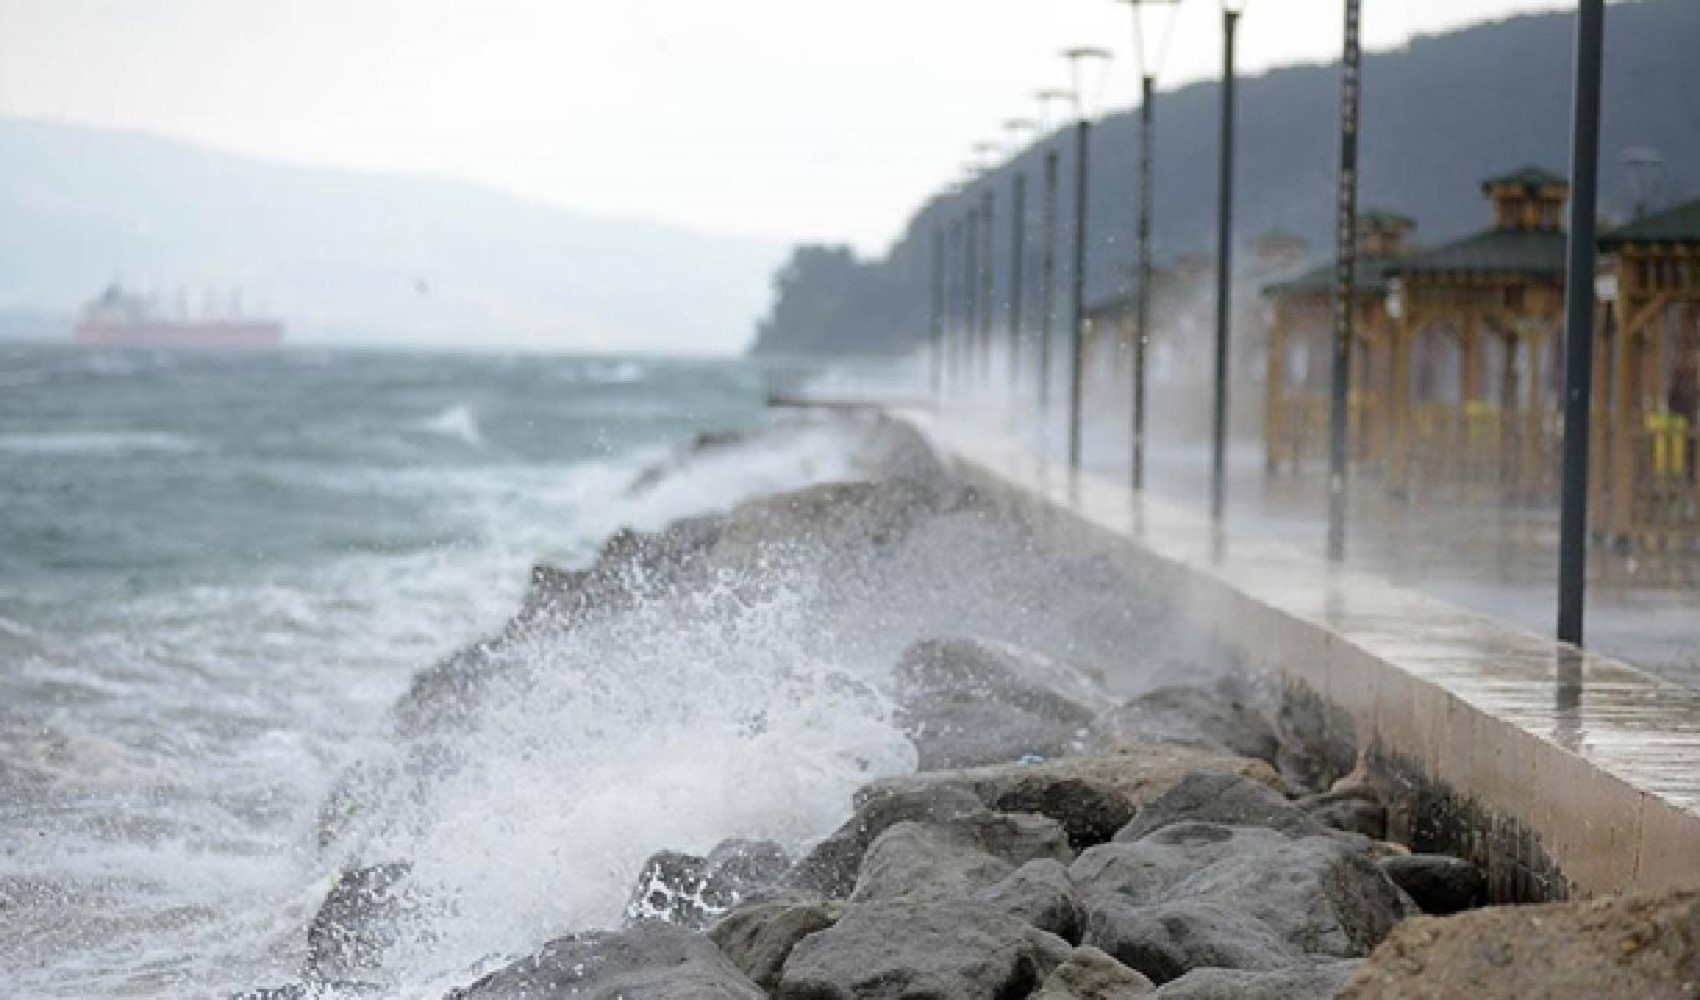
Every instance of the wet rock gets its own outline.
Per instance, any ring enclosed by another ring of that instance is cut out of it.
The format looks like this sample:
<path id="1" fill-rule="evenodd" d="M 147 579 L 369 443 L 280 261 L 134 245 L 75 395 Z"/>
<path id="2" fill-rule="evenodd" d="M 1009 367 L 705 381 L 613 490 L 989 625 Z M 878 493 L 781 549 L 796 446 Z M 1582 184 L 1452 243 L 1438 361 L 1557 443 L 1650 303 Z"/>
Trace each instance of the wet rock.
<path id="1" fill-rule="evenodd" d="M 1122 842 L 1136 841 L 1170 824 L 1182 822 L 1201 822 L 1235 826 L 1263 827 L 1296 836 L 1315 836 L 1325 834 L 1329 829 L 1268 785 L 1233 773 L 1197 771 L 1185 775 L 1167 791 L 1140 811 L 1137 817 L 1115 834 L 1115 840 Z"/>
<path id="2" fill-rule="evenodd" d="M 892 826 L 904 822 L 940 822 L 987 812 L 979 798 L 967 790 L 949 785 L 895 787 L 870 796 L 858 796 L 856 813 L 835 832 L 817 845 L 780 880 L 781 888 L 797 893 L 832 898 L 845 898 L 854 889 L 865 854 L 875 839 Z"/>
<path id="3" fill-rule="evenodd" d="M 1378 796 L 1366 789 L 1351 789 L 1346 791 L 1322 793 L 1301 798 L 1295 803 L 1316 821 L 1332 829 L 1360 834 L 1373 840 L 1385 840 L 1387 835 L 1387 810 Z"/>
<path id="4" fill-rule="evenodd" d="M 397 943 L 404 922 L 415 906 L 407 885 L 412 865 L 402 862 L 343 871 L 317 911 L 307 930 L 307 954 L 303 968 L 304 977 L 315 982 L 345 979 L 380 967 L 386 951 Z"/>
<path id="5" fill-rule="evenodd" d="M 1386 858 L 1379 862 L 1381 869 L 1397 885 L 1406 892 L 1426 915 L 1447 915 L 1485 906 L 1487 902 L 1487 881 L 1485 873 L 1471 862 L 1449 856 L 1415 854 Z"/>
<path id="6" fill-rule="evenodd" d="M 1163 986 L 1154 995 L 1161 1000 L 1333 1000 L 1344 987 L 1359 964 L 1356 960 L 1325 963 L 1309 967 L 1262 972 L 1208 967 L 1191 972 Z"/>
<path id="7" fill-rule="evenodd" d="M 785 962 L 797 944 L 805 938 L 833 926 L 843 913 L 843 904 L 828 903 L 770 902 L 741 907 L 714 925 L 707 933 L 736 967 L 770 994 L 778 989 L 780 974 Z"/>
<path id="8" fill-rule="evenodd" d="M 1303 962 L 1303 952 L 1281 938 L 1274 929 L 1226 904 L 1193 900 L 1134 907 L 1096 896 L 1083 905 L 1083 942 L 1099 948 L 1158 983 L 1165 983 L 1196 969 L 1216 967 L 1259 970 L 1277 969 Z"/>
<path id="9" fill-rule="evenodd" d="M 1039 859 L 1025 864 L 1004 879 L 976 893 L 973 897 L 991 908 L 1025 921 L 1035 927 L 1073 943 L 1080 940 L 1079 917 L 1074 886 L 1066 868 L 1055 859 Z"/>
<path id="10" fill-rule="evenodd" d="M 1056 757 L 1081 748 L 1084 731 L 1109 697 L 1080 672 L 1027 649 L 973 639 L 936 639 L 919 642 L 906 651 L 894 672 L 893 683 L 900 708 L 899 720 L 918 749 L 918 768 L 923 771 L 1004 763 L 1027 756 Z"/>
<path id="11" fill-rule="evenodd" d="M 1112 957 L 1098 949 L 1087 946 L 1076 948 L 1066 961 L 1054 970 L 1031 1000 L 1128 1000 L 1151 995 L 1155 988 L 1148 978 L 1118 962 Z"/>
<path id="12" fill-rule="evenodd" d="M 889 1000 L 946 997 L 1022 997 L 1034 991 L 1072 952 L 1067 942 L 973 901 L 914 902 L 895 900 L 853 906 L 834 927 L 803 939 L 785 963 L 777 996 L 785 1000 Z"/>
<path id="13" fill-rule="evenodd" d="M 625 915 L 629 921 L 658 920 L 698 929 L 774 885 L 789 868 L 790 861 L 779 845 L 764 841 L 728 840 L 719 845 L 705 858 L 666 850 L 651 857 L 642 868 Z"/>
<path id="14" fill-rule="evenodd" d="M 479 642 L 461 649 L 414 675 L 407 690 L 392 708 L 398 734 L 405 739 L 463 722 L 472 714 L 501 664 L 500 641 L 491 639 Z"/>
<path id="15" fill-rule="evenodd" d="M 1275 765 L 1288 786 L 1298 789 L 1325 790 L 1338 779 L 1352 771 L 1359 761 L 1350 718 L 1338 706 L 1331 706 L 1310 689 L 1302 686 L 1292 686 L 1283 692 L 1277 716 L 1277 729 L 1280 735 L 1280 747 Z"/>
<path id="16" fill-rule="evenodd" d="M 1027 862 L 1045 859 L 1061 864 L 1074 860 L 1064 831 L 1056 821 L 1037 815 L 982 813 L 931 823 L 904 822 L 891 826 L 875 840 L 865 855 L 851 899 L 853 903 L 904 898 L 930 900 L 963 898 L 1002 881 Z"/>
<path id="17" fill-rule="evenodd" d="M 604 544 L 592 569 L 593 577 L 599 581 L 631 581 L 634 577 L 643 582 L 664 578 L 684 567 L 697 557 L 709 551 L 721 538 L 727 527 L 727 520 L 718 514 L 677 519 L 659 532 L 645 533 L 624 529 L 611 536 Z"/>
<path id="18" fill-rule="evenodd" d="M 1185 823 L 1168 825 L 1137 841 L 1101 845 L 1085 852 L 1070 869 L 1080 902 L 1084 943 L 1095 945 L 1160 983 L 1197 968 L 1212 967 L 1264 970 L 1365 955 L 1415 908 L 1364 854 L 1332 836 L 1293 837 L 1269 828 Z"/>
<path id="19" fill-rule="evenodd" d="M 292 983 L 284 986 L 258 989 L 233 995 L 230 1000 L 358 1000 L 362 998 L 381 996 L 385 992 L 382 987 L 373 984 L 349 981 L 332 982 Z"/>
<path id="20" fill-rule="evenodd" d="M 661 922 L 645 922 L 620 932 L 597 932 L 574 935 L 551 941 L 534 955 L 499 970 L 462 989 L 451 992 L 446 1000 L 564 1000 L 574 996 L 594 1000 L 621 998 L 649 1000 L 760 1000 L 766 995 L 722 954 L 710 938 Z"/>
<path id="21" fill-rule="evenodd" d="M 1467 996 L 1481 1000 L 1617 998 L 1684 997 L 1700 993 L 1700 893 L 1687 891 L 1654 896 L 1632 896 L 1573 903 L 1480 909 L 1448 917 L 1425 917 L 1405 922 L 1360 968 L 1342 995 L 1350 1000 L 1387 1000 Z"/>
<path id="22" fill-rule="evenodd" d="M 909 479 L 887 478 L 878 480 L 826 483 L 793 492 L 762 497 L 738 505 L 729 515 L 713 554 L 718 562 L 735 563 L 759 553 L 772 544 L 806 545 L 835 552 L 856 552 L 859 556 L 898 545 L 926 516 L 939 512 L 936 491 Z"/>
<path id="23" fill-rule="evenodd" d="M 857 803 L 870 803 L 882 797 L 897 794 L 908 796 L 935 794 L 947 789 L 971 795 L 990 810 L 1044 814 L 1061 823 L 1077 851 L 1108 840 L 1138 814 L 1142 806 L 1162 796 L 1192 771 L 1209 770 L 1244 776 L 1249 780 L 1269 785 L 1279 782 L 1270 767 L 1261 761 L 1218 755 L 1167 745 L 1129 745 L 1116 754 L 1087 757 L 1069 757 L 1032 764 L 1014 764 L 903 776 L 875 782 L 857 793 Z"/>
<path id="24" fill-rule="evenodd" d="M 1223 754 L 1250 757 L 1274 763 L 1281 745 L 1274 725 L 1233 685 L 1224 683 L 1212 688 L 1167 687 L 1154 690 L 1097 717 L 1090 728 L 1098 746 L 1110 747 L 1122 739 L 1148 743 L 1170 743 Z"/>

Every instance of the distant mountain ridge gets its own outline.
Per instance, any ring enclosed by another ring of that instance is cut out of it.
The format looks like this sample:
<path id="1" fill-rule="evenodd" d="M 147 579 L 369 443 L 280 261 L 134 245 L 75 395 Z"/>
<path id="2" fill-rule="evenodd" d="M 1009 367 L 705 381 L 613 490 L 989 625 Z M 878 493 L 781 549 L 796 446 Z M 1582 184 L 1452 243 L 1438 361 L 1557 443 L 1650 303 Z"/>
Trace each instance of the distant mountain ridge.
<path id="1" fill-rule="evenodd" d="M 741 349 L 766 297 L 766 279 L 784 248 L 764 241 L 706 235 L 649 223 L 596 219 L 465 183 L 421 177 L 387 176 L 270 163 L 144 134 L 19 119 L 0 119 L 0 313 L 16 316 L 68 315 L 115 277 L 174 306 L 180 287 L 198 308 L 203 290 L 221 296 L 239 286 L 250 309 L 264 308 L 289 322 L 292 340 L 412 343 L 515 344 L 597 350 L 643 349 L 725 353 Z"/>
<path id="2" fill-rule="evenodd" d="M 1432 245 L 1482 227 L 1488 218 L 1478 184 L 1483 178 L 1530 163 L 1567 173 L 1573 16 L 1530 15 L 1412 41 L 1406 48 L 1365 57 L 1361 205 L 1392 209 L 1418 219 L 1417 241 Z M 861 260 L 842 248 L 802 248 L 776 278 L 776 299 L 754 346 L 759 354 L 880 353 L 908 350 L 926 335 L 932 234 L 936 224 L 960 217 L 966 204 L 935 196 L 913 215 L 902 236 L 882 260 Z M 1697 0 L 1642 0 L 1611 5 L 1608 11 L 1602 209 L 1622 219 L 1630 208 L 1622 152 L 1633 147 L 1652 147 L 1665 157 L 1665 201 L 1700 194 L 1700 11 Z M 1339 66 L 1284 68 L 1240 82 L 1235 242 L 1277 227 L 1307 238 L 1314 259 L 1330 254 L 1338 153 Z M 1214 252 L 1219 84 L 1205 82 L 1160 95 L 1157 104 L 1154 251 L 1160 261 L 1193 252 Z M 1090 198 L 1092 248 L 1086 274 L 1089 301 L 1126 290 L 1133 260 L 1138 126 L 1135 111 L 1112 115 L 1095 127 Z M 1002 276 L 1010 259 L 1009 199 L 1014 170 L 1025 171 L 1036 190 L 1043 154 L 1035 147 L 984 180 L 998 199 L 993 258 Z M 1067 136 L 1051 139 L 1064 156 L 1062 214 L 1071 213 Z M 1066 259 L 1058 287 L 1067 287 Z"/>

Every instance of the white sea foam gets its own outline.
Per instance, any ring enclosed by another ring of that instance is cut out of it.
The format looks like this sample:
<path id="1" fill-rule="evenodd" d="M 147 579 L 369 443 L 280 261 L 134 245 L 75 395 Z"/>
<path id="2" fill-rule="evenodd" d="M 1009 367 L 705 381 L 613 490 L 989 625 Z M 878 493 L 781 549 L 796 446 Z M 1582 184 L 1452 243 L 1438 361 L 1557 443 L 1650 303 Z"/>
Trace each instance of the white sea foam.
<path id="1" fill-rule="evenodd" d="M 469 405 L 463 403 L 449 407 L 433 417 L 419 422 L 416 427 L 422 431 L 454 439 L 474 448 L 484 448 L 485 442 L 475 412 Z"/>
<path id="2" fill-rule="evenodd" d="M 531 561 L 583 562 L 620 525 L 656 529 L 675 517 L 728 507 L 749 495 L 852 474 L 851 435 L 840 428 L 804 425 L 745 448 L 678 458 L 660 449 L 575 465 L 500 464 L 339 473 L 350 492 L 405 492 L 464 529 L 465 543 L 409 553 L 351 553 L 334 559 L 258 566 L 254 576 L 143 592 L 88 592 L 74 632 L 4 639 L 20 658 L 5 690 L 39 705 L 60 704 L 52 734 L 12 747 L 39 765 L 1 778 L 53 789 L 54 810 L 6 811 L 8 852 L 0 854 L 0 891 L 20 895 L 0 931 L 0 967 L 22 970 L 2 992 L 18 997 L 152 996 L 213 997 L 292 978 L 301 958 L 304 928 L 344 855 L 316 850 L 315 811 L 345 767 L 389 753 L 386 711 L 417 670 L 497 627 L 517 608 Z M 906 747 L 884 723 L 880 703 L 847 694 L 843 682 L 861 669 L 819 648 L 799 609 L 810 593 L 806 573 L 773 574 L 784 587 L 759 603 L 671 604 L 631 623 L 529 651 L 537 684 L 507 692 L 460 749 L 466 768 L 361 845 L 411 857 L 447 912 L 428 928 L 443 944 L 398 957 L 396 995 L 441 997 L 437 984 L 463 980 L 468 962 L 525 950 L 552 933 L 613 919 L 644 855 L 662 846 L 702 849 L 719 836 L 768 836 L 793 845 L 838 823 L 855 783 L 903 764 Z M 640 469 L 665 460 L 675 470 L 644 491 L 628 492 Z"/>

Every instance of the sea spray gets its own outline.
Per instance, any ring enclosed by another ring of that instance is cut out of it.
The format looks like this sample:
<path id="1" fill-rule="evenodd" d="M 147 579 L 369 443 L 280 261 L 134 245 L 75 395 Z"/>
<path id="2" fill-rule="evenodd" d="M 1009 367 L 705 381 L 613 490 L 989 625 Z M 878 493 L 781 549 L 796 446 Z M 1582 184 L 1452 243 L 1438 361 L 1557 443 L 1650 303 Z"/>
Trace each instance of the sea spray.
<path id="1" fill-rule="evenodd" d="M 536 632 L 507 646 L 501 681 L 485 694 L 473 725 L 433 742 L 434 774 L 415 784 L 413 794 L 365 814 L 340 843 L 351 864 L 404 860 L 412 865 L 412 885 L 426 913 L 386 962 L 404 990 L 497 956 L 512 957 L 566 931 L 617 925 L 641 861 L 662 846 L 704 851 L 725 837 L 773 840 L 794 850 L 836 825 L 853 790 L 872 778 L 913 769 L 913 749 L 893 725 L 885 699 L 812 642 L 806 619 L 810 584 L 805 570 L 783 575 L 772 567 L 753 601 L 736 580 L 723 580 L 715 591 L 683 594 L 565 632 Z"/>

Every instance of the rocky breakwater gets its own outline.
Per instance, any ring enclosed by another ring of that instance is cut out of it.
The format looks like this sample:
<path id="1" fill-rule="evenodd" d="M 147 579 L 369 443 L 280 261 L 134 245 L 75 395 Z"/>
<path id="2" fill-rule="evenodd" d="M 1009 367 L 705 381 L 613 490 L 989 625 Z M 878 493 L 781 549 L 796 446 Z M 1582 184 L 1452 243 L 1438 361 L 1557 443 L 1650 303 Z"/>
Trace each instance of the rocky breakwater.
<path id="1" fill-rule="evenodd" d="M 970 639 L 920 641 L 904 655 L 892 677 L 902 717 L 923 761 L 946 762 L 935 769 L 874 781 L 857 793 L 851 818 L 793 862 L 781 863 L 778 845 L 730 842 L 704 857 L 660 854 L 644 866 L 622 929 L 566 936 L 450 995 L 456 1000 L 512 1000 L 547 997 L 778 997 L 793 1000 L 922 997 L 1333 997 L 1371 950 L 1418 907 L 1384 867 L 1401 849 L 1327 824 L 1312 803 L 1289 796 L 1271 762 L 1207 745 L 1219 741 L 1280 741 L 1269 723 L 1221 690 L 1181 699 L 1164 690 L 1142 700 L 1166 706 L 1164 727 L 1193 733 L 1192 745 L 1141 741 L 1142 731 L 1113 726 L 1129 716 L 1092 677 L 1029 650 Z"/>
<path id="2" fill-rule="evenodd" d="M 1354 774 L 1325 789 L 1307 785 L 1326 769 L 1277 694 L 1221 668 L 1207 648 L 1173 641 L 1180 613 L 1136 574 L 1097 550 L 1057 545 L 1021 503 L 964 486 L 904 429 L 881 421 L 865 428 L 870 478 L 753 500 L 728 512 L 681 521 L 656 534 L 621 532 L 584 569 L 537 569 L 527 604 L 502 634 L 420 674 L 394 712 L 398 758 L 354 771 L 323 811 L 322 837 L 328 851 L 350 842 L 393 843 L 368 831 L 388 812 L 462 766 L 454 734 L 474 728 L 493 690 L 540 682 L 522 651 L 664 600 L 751 600 L 780 585 L 774 565 L 809 565 L 821 641 L 890 660 L 883 672 L 832 682 L 834 695 L 881 704 L 912 747 L 912 769 L 868 780 L 844 804 L 838 829 L 789 843 L 731 838 L 705 852 L 659 851 L 637 869 L 623 915 L 586 926 L 536 926 L 537 950 L 514 961 L 485 960 L 447 993 L 447 1000 L 757 998 L 1242 998 L 1336 997 L 1356 977 L 1357 996 L 1392 996 L 1449 937 L 1419 914 L 1458 914 L 1485 902 L 1482 873 L 1459 859 L 1418 856 L 1385 841 L 1385 813 L 1372 780 Z M 252 999 L 390 995 L 398 943 L 429 953 L 433 902 L 412 882 L 408 858 L 384 857 L 349 866 L 311 922 L 301 982 Z M 669 473 L 664 468 L 639 478 L 640 490 Z"/>

